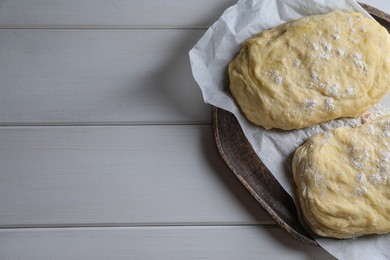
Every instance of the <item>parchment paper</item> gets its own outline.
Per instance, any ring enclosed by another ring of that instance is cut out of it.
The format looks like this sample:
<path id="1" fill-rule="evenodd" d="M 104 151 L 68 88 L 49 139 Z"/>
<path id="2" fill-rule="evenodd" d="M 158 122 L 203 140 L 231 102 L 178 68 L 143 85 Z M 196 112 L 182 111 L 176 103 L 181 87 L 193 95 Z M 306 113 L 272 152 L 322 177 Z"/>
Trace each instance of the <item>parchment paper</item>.
<path id="1" fill-rule="evenodd" d="M 265 165 L 277 179 L 284 189 L 294 198 L 294 191 L 295 187 L 292 179 L 291 162 L 294 151 L 298 147 L 313 134 L 336 127 L 353 127 L 360 123 L 360 119 L 338 120 L 328 123 L 324 123 L 312 127 L 294 131 L 266 130 L 252 124 L 241 114 L 228 89 L 227 65 L 240 49 L 241 43 L 248 38 L 262 31 L 279 25 L 283 23 L 310 15 L 325 13 L 334 9 L 351 10 L 360 12 L 371 18 L 354 0 L 240 0 L 237 4 L 227 9 L 223 14 L 207 31 L 189 53 L 193 75 L 201 89 L 205 102 L 233 113 L 237 118 L 247 138 L 259 157 Z M 355 239 L 341 240 L 315 237 L 316 241 L 329 252 L 340 259 L 390 259 L 390 235 L 375 235 L 362 237 Z M 386 107 L 390 106 L 390 97 L 388 94 L 380 103 Z"/>

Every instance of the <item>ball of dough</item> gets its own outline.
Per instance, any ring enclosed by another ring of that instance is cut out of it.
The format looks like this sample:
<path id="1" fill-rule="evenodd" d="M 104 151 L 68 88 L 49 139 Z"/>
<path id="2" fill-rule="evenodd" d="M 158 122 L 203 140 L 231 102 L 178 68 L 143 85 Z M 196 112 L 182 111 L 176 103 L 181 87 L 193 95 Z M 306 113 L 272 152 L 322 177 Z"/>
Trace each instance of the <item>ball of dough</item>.
<path id="1" fill-rule="evenodd" d="M 320 236 L 343 238 L 347 238 L 370 234 L 378 234 L 390 232 L 390 116 L 386 116 L 356 128 L 349 129 L 339 128 L 313 136 L 302 146 L 297 149 L 293 158 L 293 175 L 297 188 L 297 195 L 305 220 L 313 231 Z"/>
<path id="2" fill-rule="evenodd" d="M 390 37 L 385 28 L 375 21 L 365 17 L 359 13 L 336 10 L 326 14 L 311 16 L 281 25 L 273 29 L 264 31 L 244 42 L 240 52 L 229 65 L 230 90 L 237 103 L 248 120 L 267 129 L 278 128 L 287 130 L 302 128 L 333 119 L 343 117 L 356 117 L 361 115 L 380 100 L 388 91 L 390 84 Z"/>

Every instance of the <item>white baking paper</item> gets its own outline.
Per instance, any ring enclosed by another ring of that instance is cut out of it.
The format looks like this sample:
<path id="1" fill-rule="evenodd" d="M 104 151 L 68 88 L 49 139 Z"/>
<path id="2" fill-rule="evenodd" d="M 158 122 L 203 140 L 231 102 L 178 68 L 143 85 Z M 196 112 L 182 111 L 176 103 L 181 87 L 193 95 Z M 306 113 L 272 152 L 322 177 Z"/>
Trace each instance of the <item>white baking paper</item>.
<path id="1" fill-rule="evenodd" d="M 351 0 L 240 0 L 237 4 L 227 9 L 223 14 L 207 31 L 190 52 L 191 65 L 194 77 L 201 89 L 205 102 L 233 113 L 237 118 L 247 138 L 261 160 L 277 179 L 286 191 L 294 198 L 294 184 L 292 179 L 291 162 L 293 153 L 297 147 L 313 134 L 336 127 L 354 126 L 361 122 L 357 119 L 343 120 L 337 120 L 330 123 L 324 123 L 308 128 L 294 131 L 266 130 L 250 123 L 241 113 L 231 96 L 228 88 L 227 65 L 240 49 L 241 43 L 248 38 L 266 29 L 274 27 L 283 23 L 310 15 L 325 13 L 334 9 L 351 10 L 360 12 L 370 17 L 355 1 Z M 316 237 L 316 241 L 329 252 L 340 259 L 390 259 L 390 235 L 375 235 L 346 240 L 341 240 Z M 387 107 L 390 103 L 389 94 L 381 103 Z"/>

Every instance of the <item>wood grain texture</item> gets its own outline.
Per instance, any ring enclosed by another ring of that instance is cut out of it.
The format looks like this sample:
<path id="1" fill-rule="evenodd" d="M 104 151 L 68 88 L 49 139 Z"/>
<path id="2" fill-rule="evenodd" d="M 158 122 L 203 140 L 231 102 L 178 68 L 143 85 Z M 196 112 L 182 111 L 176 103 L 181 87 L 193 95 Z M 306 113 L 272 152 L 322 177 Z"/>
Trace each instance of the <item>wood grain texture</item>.
<path id="1" fill-rule="evenodd" d="M 295 238 L 305 243 L 312 245 L 318 245 L 310 236 L 301 225 L 298 217 L 296 208 L 293 200 L 281 186 L 273 175 L 264 165 L 259 158 L 246 138 L 237 120 L 234 115 L 226 111 L 213 107 L 213 128 L 218 150 L 230 169 L 243 185 L 259 203 L 282 228 Z"/>
<path id="2" fill-rule="evenodd" d="M 264 224 L 273 223 L 263 210 L 232 175 L 219 156 L 214 143 L 211 126 L 176 126 L 60 127 L 0 127 L 0 227 L 36 226 L 125 225 L 150 225 L 191 224 L 195 225 L 228 224 Z"/>
<path id="3" fill-rule="evenodd" d="M 215 137 L 218 149 L 222 157 L 232 171 L 240 181 L 252 195 L 265 209 L 276 222 L 285 230 L 295 238 L 301 241 L 309 244 L 316 245 L 316 241 L 307 233 L 301 225 L 297 213 L 297 209 L 292 199 L 258 157 L 242 131 L 238 121 L 232 113 L 213 107 L 213 125 Z M 371 6 L 363 4 L 361 5 L 383 26 L 390 32 L 390 15 Z"/>
<path id="4" fill-rule="evenodd" d="M 130 1 L 122 0 L 70 0 L 66 1 L 56 0 L 2 0 L 0 3 L 0 28 L 207 28 L 221 15 L 224 9 L 236 3 L 236 0 L 212 0 L 214 1 L 202 0 L 195 1 L 189 0 L 134 0 Z M 364 0 L 359 2 L 367 3 L 380 9 L 386 12 L 390 12 L 390 6 L 386 0 Z"/>
<path id="5" fill-rule="evenodd" d="M 70 0 L 66 1 L 58 0 L 20 0 L 16 1 L 10 0 L 4 0 L 0 2 L 0 28 L 70 28 L 123 28 L 206 28 L 217 18 L 222 14 L 223 10 L 237 2 L 234 0 L 200 0 L 196 1 L 190 0 L 134 0 L 130 1 L 124 0 Z"/>
<path id="6" fill-rule="evenodd" d="M 44 229 L 24 229 L 0 230 L 0 259 L 37 260 L 45 259 L 68 260 L 90 260 L 155 259 L 166 260 L 179 259 L 207 259 L 214 260 L 221 259 L 225 260 L 232 259 L 258 260 L 265 259 L 306 259 L 326 260 L 335 259 L 319 247 L 307 246 L 286 236 L 284 232 L 277 228 L 267 228 L 256 226 L 228 227 L 218 227 L 206 226 L 204 227 L 176 227 L 88 228 Z"/>
<path id="7" fill-rule="evenodd" d="M 210 107 L 203 102 L 200 90 L 193 79 L 188 58 L 188 52 L 205 31 L 195 30 L 181 30 L 0 30 L 0 85 L 0 124 L 115 124 L 164 124 L 191 123 L 207 124 L 211 122 Z"/>

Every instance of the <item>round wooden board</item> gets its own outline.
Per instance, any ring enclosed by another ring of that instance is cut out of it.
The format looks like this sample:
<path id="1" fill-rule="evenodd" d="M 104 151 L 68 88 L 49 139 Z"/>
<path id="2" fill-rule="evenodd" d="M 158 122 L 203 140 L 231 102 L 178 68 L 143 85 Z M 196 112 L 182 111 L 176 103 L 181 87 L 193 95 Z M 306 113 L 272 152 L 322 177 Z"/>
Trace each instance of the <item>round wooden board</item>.
<path id="1" fill-rule="evenodd" d="M 239 180 L 259 203 L 282 228 L 295 238 L 308 244 L 317 245 L 316 241 L 307 233 L 300 223 L 298 217 L 296 207 L 292 199 L 263 164 L 254 151 L 244 135 L 242 130 L 235 116 L 229 112 L 213 107 L 213 126 L 216 143 L 219 151 L 223 159 Z M 390 32 L 390 15 L 369 5 L 360 4 L 366 10 L 380 23 Z"/>

